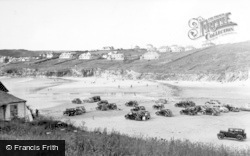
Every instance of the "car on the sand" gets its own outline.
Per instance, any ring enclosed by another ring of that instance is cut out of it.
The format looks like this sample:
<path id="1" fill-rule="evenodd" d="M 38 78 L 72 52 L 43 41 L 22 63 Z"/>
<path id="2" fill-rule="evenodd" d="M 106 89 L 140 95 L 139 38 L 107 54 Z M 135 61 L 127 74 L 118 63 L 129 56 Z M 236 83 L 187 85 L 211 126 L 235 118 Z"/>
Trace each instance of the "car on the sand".
<path id="1" fill-rule="evenodd" d="M 192 101 L 181 101 L 177 103 L 176 102 L 175 107 L 181 107 L 185 108 L 190 107 L 194 107 L 195 105 L 196 104 Z"/>
<path id="2" fill-rule="evenodd" d="M 159 99 L 154 102 L 157 104 L 167 104 L 169 102 L 165 99 Z"/>
<path id="3" fill-rule="evenodd" d="M 198 113 L 197 109 L 194 107 L 189 107 L 187 108 L 186 108 L 180 111 L 180 114 L 185 115 L 197 115 Z"/>
<path id="4" fill-rule="evenodd" d="M 234 138 L 240 141 L 242 141 L 247 138 L 247 136 L 244 129 L 236 128 L 229 128 L 228 131 L 220 131 L 217 135 L 218 139 L 230 138 Z"/>
<path id="5" fill-rule="evenodd" d="M 202 114 L 207 115 L 211 115 L 216 116 L 220 115 L 220 111 L 221 112 L 219 108 L 215 107 L 207 107 L 206 109 L 202 111 Z"/>
<path id="6" fill-rule="evenodd" d="M 228 113 L 229 111 L 230 110 L 226 107 L 222 106 L 214 106 L 214 107 L 219 109 L 220 111 L 220 112 L 224 113 Z"/>
<path id="7" fill-rule="evenodd" d="M 161 116 L 170 117 L 174 116 L 173 115 L 173 114 L 171 110 L 169 109 L 162 109 L 158 111 L 154 114 Z"/>
<path id="8" fill-rule="evenodd" d="M 139 110 L 145 110 L 147 109 L 143 106 L 137 106 L 133 108 L 132 107 L 131 112 L 141 111 Z"/>
<path id="9" fill-rule="evenodd" d="M 126 106 L 135 107 L 139 106 L 138 102 L 136 101 L 130 101 L 125 103 Z"/>
<path id="10" fill-rule="evenodd" d="M 84 106 L 80 106 L 82 107 L 71 108 L 67 108 L 63 113 L 63 115 L 73 116 L 78 115 L 82 115 L 80 114 L 86 113 L 86 110 Z"/>
<path id="11" fill-rule="evenodd" d="M 76 98 L 72 100 L 72 103 L 75 104 L 82 104 L 82 101 L 78 98 Z"/>
<path id="12" fill-rule="evenodd" d="M 101 101 L 101 97 L 99 96 L 93 96 L 93 97 L 86 99 L 85 99 L 81 102 L 86 103 L 92 103 Z"/>
<path id="13" fill-rule="evenodd" d="M 224 104 L 226 105 L 222 105 L 227 108 L 228 108 L 229 111 L 235 112 L 239 112 L 240 110 L 240 108 L 235 107 L 228 104 Z"/>
<path id="14" fill-rule="evenodd" d="M 205 102 L 205 105 L 220 105 L 222 103 L 218 100 L 212 100 Z"/>
<path id="15" fill-rule="evenodd" d="M 106 111 L 109 110 L 116 110 L 117 109 L 117 105 L 114 103 L 110 103 L 106 100 L 101 100 L 103 101 L 99 101 L 97 104 L 96 110 Z"/>
<path id="16" fill-rule="evenodd" d="M 97 105 L 108 104 L 108 101 L 106 100 L 102 100 L 98 102 L 97 101 Z"/>
<path id="17" fill-rule="evenodd" d="M 125 115 L 126 120 L 127 119 L 139 121 L 145 121 L 150 119 L 150 113 L 148 111 L 142 110 L 140 110 L 136 112 L 131 112 Z"/>
<path id="18" fill-rule="evenodd" d="M 156 110 L 163 109 L 165 106 L 163 104 L 156 104 L 152 106 L 153 108 L 154 109 L 158 109 Z"/>

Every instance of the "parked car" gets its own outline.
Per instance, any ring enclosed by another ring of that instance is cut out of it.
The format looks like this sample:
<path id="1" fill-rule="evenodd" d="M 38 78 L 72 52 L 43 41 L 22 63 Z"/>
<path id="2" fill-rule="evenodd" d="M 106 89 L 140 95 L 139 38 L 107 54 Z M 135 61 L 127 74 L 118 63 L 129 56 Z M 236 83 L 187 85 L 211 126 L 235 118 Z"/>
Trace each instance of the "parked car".
<path id="1" fill-rule="evenodd" d="M 155 109 L 163 109 L 164 107 L 164 105 L 162 104 L 158 104 L 151 106 Z"/>
<path id="2" fill-rule="evenodd" d="M 189 107 L 187 108 L 186 108 L 180 111 L 180 114 L 189 115 L 197 115 L 198 113 L 197 109 L 194 107 Z"/>
<path id="3" fill-rule="evenodd" d="M 234 138 L 240 140 L 238 141 L 242 141 L 247 138 L 247 136 L 244 130 L 245 129 L 233 128 L 229 128 L 228 131 L 220 131 L 217 135 L 218 139 L 230 138 Z"/>
<path id="4" fill-rule="evenodd" d="M 136 111 L 134 112 L 142 110 L 146 110 L 147 109 L 143 106 L 137 106 L 133 108 L 132 107 L 131 112 L 133 112 Z"/>
<path id="5" fill-rule="evenodd" d="M 127 119 L 141 121 L 145 121 L 150 119 L 150 113 L 149 112 L 144 110 L 142 110 L 135 112 L 131 112 L 125 115 L 126 120 Z"/>
<path id="6" fill-rule="evenodd" d="M 156 112 L 155 114 L 158 115 L 168 117 L 172 117 L 173 115 L 172 111 L 169 109 L 161 109 L 161 110 Z"/>
<path id="7" fill-rule="evenodd" d="M 130 106 L 134 107 L 138 106 L 138 102 L 136 101 L 130 101 L 125 103 L 126 106 Z"/>
<path id="8" fill-rule="evenodd" d="M 167 104 L 169 102 L 165 99 L 158 99 L 158 100 L 154 102 L 157 104 Z"/>
<path id="9" fill-rule="evenodd" d="M 220 112 L 219 108 L 215 107 L 207 107 L 206 109 L 202 111 L 202 114 L 207 115 L 211 115 L 216 116 L 220 115 L 221 110 Z"/>
<path id="10" fill-rule="evenodd" d="M 228 108 L 229 111 L 235 112 L 239 112 L 240 110 L 240 108 L 235 107 L 228 104 L 224 104 L 226 105 L 222 105 L 227 108 Z"/>
<path id="11" fill-rule="evenodd" d="M 194 107 L 195 105 L 196 104 L 192 101 L 181 101 L 175 104 L 176 107 L 184 107 L 185 108 L 190 107 Z"/>
<path id="12" fill-rule="evenodd" d="M 73 116 L 78 115 L 82 115 L 80 114 L 86 113 L 86 110 L 84 106 L 80 106 L 82 107 L 71 108 L 67 108 L 63 113 L 63 115 Z"/>
<path id="13" fill-rule="evenodd" d="M 76 98 L 72 100 L 72 103 L 75 104 L 82 104 L 82 101 L 78 98 Z"/>
<path id="14" fill-rule="evenodd" d="M 108 101 L 106 100 L 102 100 L 98 102 L 97 105 L 96 110 L 106 111 L 107 110 L 116 110 L 117 109 L 117 105 L 114 103 L 108 103 Z"/>
<path id="15" fill-rule="evenodd" d="M 92 103 L 101 101 L 101 100 L 100 96 L 94 96 L 88 99 L 85 99 L 81 102 L 86 103 Z"/>

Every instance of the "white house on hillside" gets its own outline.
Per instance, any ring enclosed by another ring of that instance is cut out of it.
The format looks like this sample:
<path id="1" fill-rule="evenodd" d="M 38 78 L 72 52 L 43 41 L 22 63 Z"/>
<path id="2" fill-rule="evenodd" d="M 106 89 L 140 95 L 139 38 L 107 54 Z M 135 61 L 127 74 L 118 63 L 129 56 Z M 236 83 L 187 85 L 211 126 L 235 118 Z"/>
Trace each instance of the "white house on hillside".
<path id="1" fill-rule="evenodd" d="M 167 52 L 171 52 L 171 48 L 167 46 L 160 46 L 162 47 L 158 48 L 158 51 L 162 53 Z"/>
<path id="2" fill-rule="evenodd" d="M 139 50 L 140 48 L 137 44 L 134 48 L 134 50 Z"/>
<path id="3" fill-rule="evenodd" d="M 202 48 L 205 48 L 215 46 L 215 44 L 211 42 L 207 42 L 202 44 Z"/>
<path id="4" fill-rule="evenodd" d="M 46 58 L 53 58 L 53 53 L 46 53 Z"/>
<path id="5" fill-rule="evenodd" d="M 182 47 L 176 45 L 172 45 L 171 47 L 170 45 L 171 51 L 172 52 L 182 52 L 186 50 Z"/>
<path id="6" fill-rule="evenodd" d="M 70 52 L 66 52 L 62 53 L 59 57 L 61 59 L 69 59 L 73 58 L 73 54 Z"/>
<path id="7" fill-rule="evenodd" d="M 191 46 L 186 46 L 185 49 L 185 51 L 195 50 L 195 47 Z"/>
<path id="8" fill-rule="evenodd" d="M 102 48 L 104 49 L 102 50 L 114 50 L 114 47 L 112 46 L 107 46 Z"/>
<path id="9" fill-rule="evenodd" d="M 79 57 L 79 59 L 84 59 L 82 60 L 91 59 L 91 53 L 89 52 L 85 53 L 82 53 Z"/>
<path id="10" fill-rule="evenodd" d="M 0 56 L 0 63 L 5 63 L 6 61 L 6 57 L 4 56 Z"/>
<path id="11" fill-rule="evenodd" d="M 148 44 L 147 43 L 146 48 L 148 52 L 152 52 L 157 51 L 157 47 L 156 49 L 152 44 Z"/>
<path id="12" fill-rule="evenodd" d="M 107 56 L 107 59 L 110 60 L 124 60 L 124 54 L 120 53 L 116 53 L 118 52 L 116 51 L 112 52 L 109 52 Z"/>
<path id="13" fill-rule="evenodd" d="M 142 60 L 150 60 L 159 59 L 160 54 L 159 54 L 156 52 L 148 52 L 144 54 L 139 58 Z"/>

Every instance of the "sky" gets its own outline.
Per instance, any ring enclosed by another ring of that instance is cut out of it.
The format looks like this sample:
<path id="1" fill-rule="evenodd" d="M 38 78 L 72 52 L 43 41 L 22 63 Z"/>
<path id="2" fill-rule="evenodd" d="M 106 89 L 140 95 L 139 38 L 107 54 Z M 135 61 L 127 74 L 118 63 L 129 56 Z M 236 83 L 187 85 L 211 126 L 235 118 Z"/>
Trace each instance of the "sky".
<path id="1" fill-rule="evenodd" d="M 188 34 L 189 29 L 188 21 L 193 18 L 202 17 L 206 19 L 224 13 L 231 12 L 230 20 L 238 24 L 235 28 L 235 33 L 223 36 L 213 41 L 218 44 L 239 42 L 249 40 L 250 28 L 250 22 L 249 17 L 250 13 L 250 0 L 0 0 L 0 49 L 17 49 L 40 50 L 83 50 L 100 49 L 105 46 L 113 46 L 116 48 L 130 48 L 136 45 L 143 47 L 150 43 L 156 47 L 163 46 L 169 46 L 174 44 L 183 46 L 192 45 L 198 47 L 205 41 L 205 38 L 194 40 L 189 39 Z"/>

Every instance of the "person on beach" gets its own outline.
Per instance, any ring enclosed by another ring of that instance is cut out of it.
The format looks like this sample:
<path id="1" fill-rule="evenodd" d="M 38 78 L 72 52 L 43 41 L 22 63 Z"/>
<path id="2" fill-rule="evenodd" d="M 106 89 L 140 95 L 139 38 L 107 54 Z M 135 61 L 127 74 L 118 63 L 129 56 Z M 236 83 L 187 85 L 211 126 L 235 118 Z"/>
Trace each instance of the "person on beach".
<path id="1" fill-rule="evenodd" d="M 39 110 L 37 108 L 35 112 L 36 114 L 36 119 L 39 115 Z"/>

